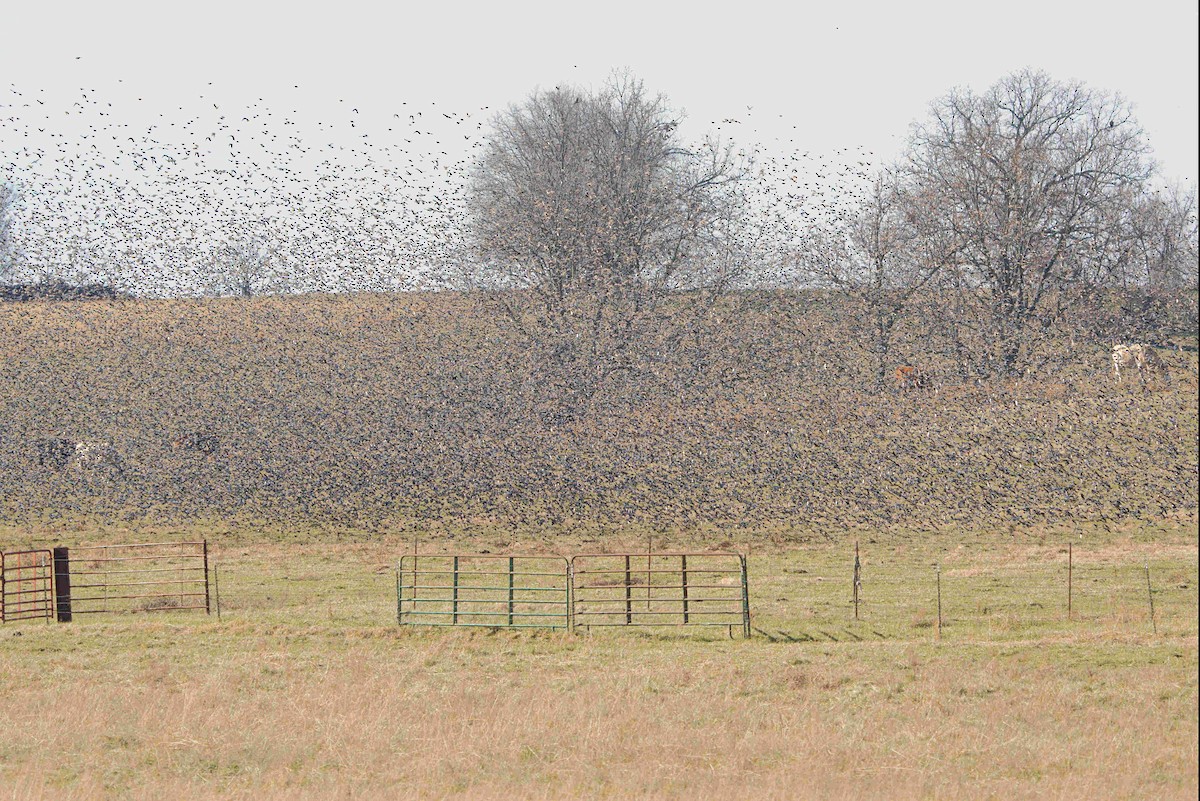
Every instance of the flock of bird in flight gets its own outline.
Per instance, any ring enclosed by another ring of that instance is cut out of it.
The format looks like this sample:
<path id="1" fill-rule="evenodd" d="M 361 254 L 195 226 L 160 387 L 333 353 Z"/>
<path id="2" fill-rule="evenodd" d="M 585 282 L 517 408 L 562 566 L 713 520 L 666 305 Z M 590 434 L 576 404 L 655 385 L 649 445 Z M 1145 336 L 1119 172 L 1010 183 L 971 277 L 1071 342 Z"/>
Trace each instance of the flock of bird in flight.
<path id="1" fill-rule="evenodd" d="M 393 101 L 386 112 L 342 100 L 318 113 L 275 110 L 263 96 L 245 103 L 224 98 L 211 84 L 192 102 L 158 106 L 132 94 L 109 101 L 97 89 L 81 88 L 70 96 L 9 85 L 0 102 L 0 176 L 19 196 L 13 217 L 14 268 L 7 280 L 52 276 L 81 281 L 103 281 L 143 296 L 227 294 L 244 285 L 255 292 L 396 290 L 435 286 L 471 257 L 465 199 L 472 172 L 496 111 L 485 106 L 464 113 L 409 101 Z M 763 221 L 757 235 L 783 243 L 807 222 L 845 215 L 863 196 L 873 154 L 848 148 L 830 158 L 790 149 L 796 142 L 777 137 L 773 145 L 744 145 L 740 153 L 751 162 L 752 198 Z M 754 131 L 751 107 L 743 120 L 732 117 L 712 121 L 711 135 L 731 139 L 731 132 Z"/>

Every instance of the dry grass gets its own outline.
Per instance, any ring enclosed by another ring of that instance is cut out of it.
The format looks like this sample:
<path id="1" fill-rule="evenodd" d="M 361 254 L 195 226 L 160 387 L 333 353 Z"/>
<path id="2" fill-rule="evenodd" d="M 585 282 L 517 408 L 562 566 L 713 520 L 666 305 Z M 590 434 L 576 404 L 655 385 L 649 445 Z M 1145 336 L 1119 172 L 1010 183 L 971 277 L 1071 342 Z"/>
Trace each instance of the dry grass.
<path id="1" fill-rule="evenodd" d="M 72 640 L 74 656 L 44 679 L 6 687 L 5 779 L 19 797 L 137 797 L 236 796 L 253 790 L 257 797 L 592 797 L 833 798 L 890 797 L 1196 797 L 1196 641 L 1099 643 L 1077 638 L 1007 647 L 890 643 L 820 646 L 544 638 L 528 636 L 360 632 L 359 638 L 328 630 L 222 632 L 157 628 L 136 633 L 145 646 L 121 666 L 100 664 L 93 654 L 121 629 L 92 630 Z M 215 643 L 206 659 L 190 652 L 196 638 Z M 68 726 L 59 719 L 63 699 L 76 698 Z"/>
<path id="2" fill-rule="evenodd" d="M 1194 798 L 1197 791 L 1197 710 L 1196 535 L 1194 527 L 1159 537 L 1151 567 L 1163 584 L 1156 637 L 1132 594 L 1082 620 L 1067 624 L 1057 610 L 1022 610 L 1001 618 L 966 612 L 996 593 L 984 580 L 1004 568 L 1019 573 L 1053 560 L 1058 547 L 1027 533 L 981 540 L 957 551 L 960 614 L 938 639 L 927 612 L 918 605 L 854 624 L 843 605 L 820 609 L 816 587 L 840 582 L 847 542 L 782 549 L 757 543 L 751 560 L 758 635 L 750 641 L 623 632 L 591 636 L 397 629 L 389 625 L 391 576 L 375 572 L 402 551 L 404 544 L 230 545 L 222 554 L 223 621 L 183 614 L 97 618 L 67 626 L 24 625 L 0 628 L 0 783 L 12 798 L 737 798 Z M 1091 542 L 1082 563 L 1125 566 L 1150 552 L 1134 531 Z M 894 536 L 870 548 L 910 554 L 896 578 L 923 582 L 928 551 Z M 488 548 L 493 542 L 429 543 L 433 550 Z M 1170 579 L 1187 586 L 1167 593 Z"/>

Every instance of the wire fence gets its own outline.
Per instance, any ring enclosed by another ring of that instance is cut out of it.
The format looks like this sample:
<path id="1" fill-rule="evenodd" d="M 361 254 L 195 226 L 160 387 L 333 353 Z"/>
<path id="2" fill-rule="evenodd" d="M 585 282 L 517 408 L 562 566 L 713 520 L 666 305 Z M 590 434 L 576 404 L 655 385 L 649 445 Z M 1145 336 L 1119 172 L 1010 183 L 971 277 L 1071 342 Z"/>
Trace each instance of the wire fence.
<path id="1" fill-rule="evenodd" d="M 969 549 L 943 554 L 913 555 L 848 550 L 840 563 L 827 553 L 792 556 L 777 575 L 759 573 L 758 593 L 769 619 L 776 624 L 842 625 L 856 621 L 883 634 L 896 634 L 907 629 L 941 631 L 1000 631 L 1059 624 L 1127 624 L 1155 632 L 1161 627 L 1195 626 L 1198 612 L 1198 564 L 1197 553 L 1096 555 L 1069 546 L 1049 548 L 1020 557 L 973 552 Z"/>
<path id="2" fill-rule="evenodd" d="M 584 630 L 587 625 L 645 623 L 653 625 L 715 621 L 722 627 L 741 626 L 743 608 L 755 634 L 796 639 L 948 636 L 1020 636 L 1034 629 L 1090 627 L 1151 633 L 1196 632 L 1200 603 L 1197 552 L 1187 548 L 1095 549 L 1053 545 L 1014 552 L 969 547 L 916 553 L 896 548 L 823 545 L 749 556 L 744 589 L 738 586 L 736 565 L 714 567 L 697 556 L 682 557 L 663 553 L 632 555 L 628 577 L 622 555 L 606 554 L 575 564 L 575 591 L 567 603 L 573 626 L 562 625 L 564 590 L 561 581 L 519 574 L 544 572 L 531 566 L 513 568 L 512 622 Z M 435 622 L 473 622 L 487 628 L 509 626 L 508 554 L 477 556 L 471 566 L 460 561 L 458 600 L 455 604 L 453 554 L 418 554 L 416 582 L 412 575 L 413 560 L 392 547 L 371 544 L 346 546 L 250 546 L 209 551 L 211 611 L 220 618 L 286 625 L 388 626 L 421 618 Z M 203 608 L 202 555 L 179 545 L 159 548 L 112 546 L 70 549 L 75 612 L 169 611 Z M 19 556 L 10 561 L 10 579 L 38 579 L 9 585 L 9 621 L 19 620 L 18 610 L 32 609 L 45 618 L 49 585 L 44 556 Z M 37 588 L 37 598 L 12 593 Z M 413 583 L 424 600 L 413 603 Z M 143 552 L 164 558 L 132 559 Z"/>

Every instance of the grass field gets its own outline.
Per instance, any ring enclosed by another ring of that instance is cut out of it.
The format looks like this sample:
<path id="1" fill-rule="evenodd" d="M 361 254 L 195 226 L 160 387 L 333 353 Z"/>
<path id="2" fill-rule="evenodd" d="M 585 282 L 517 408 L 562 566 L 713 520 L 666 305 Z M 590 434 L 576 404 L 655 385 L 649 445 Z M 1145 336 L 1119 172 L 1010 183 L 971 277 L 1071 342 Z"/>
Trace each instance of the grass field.
<path id="1" fill-rule="evenodd" d="M 1103 529 L 907 536 L 901 531 L 861 538 L 864 602 L 857 622 L 849 602 L 853 541 L 847 537 L 796 544 L 757 535 L 732 543 L 676 533 L 654 547 L 748 549 L 755 634 L 748 642 L 715 632 L 610 631 L 588 635 L 396 628 L 392 565 L 410 545 L 402 539 L 286 542 L 265 533 L 85 530 L 3 533 L 9 545 L 151 540 L 182 534 L 213 537 L 221 589 L 222 617 L 187 614 L 96 616 L 67 625 L 23 624 L 0 627 L 0 798 L 443 798 L 1148 798 L 1194 798 L 1197 791 L 1197 534 L 1195 522 Z M 427 540 L 423 553 L 466 551 L 575 552 L 591 543 L 498 535 Z M 1066 620 L 1065 548 L 1073 542 L 1074 619 Z M 944 626 L 937 627 L 933 564 L 941 564 Z M 1149 566 L 1156 617 L 1150 621 L 1145 574 Z M 645 539 L 628 538 L 629 549 L 645 548 Z"/>

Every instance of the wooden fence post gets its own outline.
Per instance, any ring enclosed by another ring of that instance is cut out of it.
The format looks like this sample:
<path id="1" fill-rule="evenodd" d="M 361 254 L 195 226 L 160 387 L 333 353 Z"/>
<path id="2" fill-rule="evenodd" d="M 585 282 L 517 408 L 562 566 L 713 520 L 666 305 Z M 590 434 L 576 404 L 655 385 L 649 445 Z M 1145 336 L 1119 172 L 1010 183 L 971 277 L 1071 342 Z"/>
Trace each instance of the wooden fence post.
<path id="1" fill-rule="evenodd" d="M 55 596 L 55 608 L 58 622 L 71 622 L 72 618 L 71 590 L 69 556 L 69 549 L 64 546 L 53 547 L 53 561 Z"/>
<path id="2" fill-rule="evenodd" d="M 855 558 L 853 572 L 853 592 L 854 614 L 855 619 L 859 620 L 859 609 L 861 578 L 861 568 L 859 554 L 859 541 L 855 542 Z"/>

